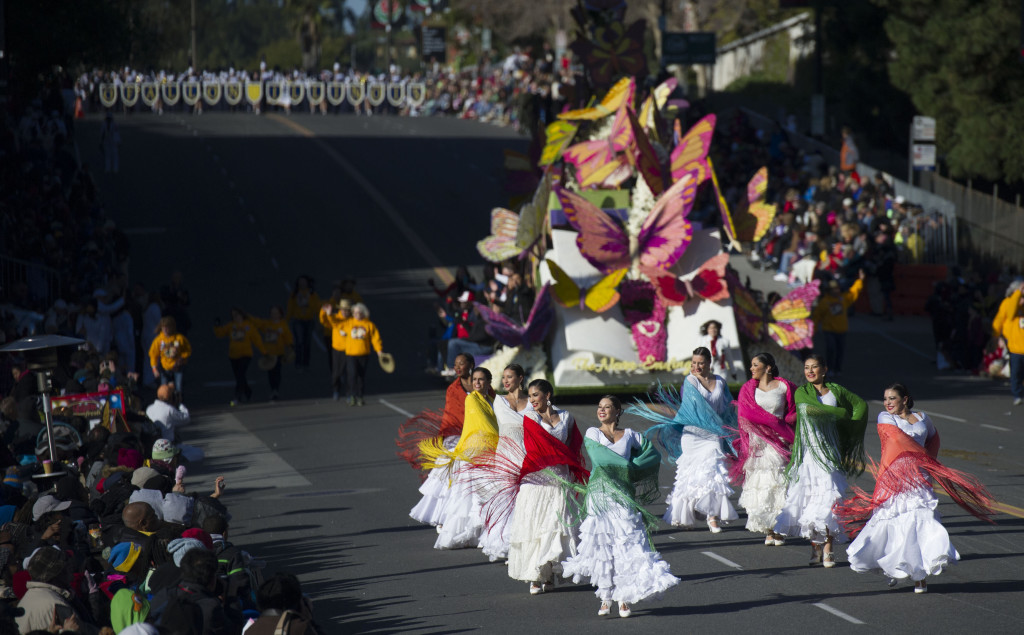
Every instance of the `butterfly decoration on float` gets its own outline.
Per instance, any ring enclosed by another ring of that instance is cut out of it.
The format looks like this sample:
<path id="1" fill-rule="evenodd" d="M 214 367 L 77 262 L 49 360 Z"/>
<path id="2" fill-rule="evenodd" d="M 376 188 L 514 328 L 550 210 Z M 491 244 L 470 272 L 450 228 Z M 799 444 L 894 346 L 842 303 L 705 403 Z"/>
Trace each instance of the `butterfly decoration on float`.
<path id="1" fill-rule="evenodd" d="M 637 271 L 670 268 L 681 256 L 692 239 L 694 229 L 686 217 L 694 200 L 693 191 L 697 186 L 692 173 L 675 183 L 659 197 L 634 236 L 605 212 L 577 194 L 557 186 L 553 188 L 569 223 L 577 232 L 576 243 L 581 255 L 596 268 L 606 274 L 625 268 Z"/>
<path id="2" fill-rule="evenodd" d="M 731 211 L 721 191 L 714 171 L 711 172 L 717 200 L 722 217 L 724 229 L 734 248 L 741 252 L 740 244 L 744 242 L 759 242 L 768 231 L 776 214 L 777 205 L 765 203 L 768 181 L 768 167 L 761 167 L 747 184 L 746 200 L 741 202 Z"/>
<path id="3" fill-rule="evenodd" d="M 671 153 L 670 170 L 673 179 L 677 180 L 687 173 L 696 172 L 698 186 L 710 177 L 711 170 L 708 154 L 717 119 L 714 114 L 710 114 L 700 120 L 683 135 Z"/>
<path id="4" fill-rule="evenodd" d="M 569 121 L 595 121 L 616 113 L 622 105 L 632 105 L 636 87 L 635 78 L 627 77 L 620 80 L 609 90 L 598 104 L 589 106 L 587 108 L 572 110 L 558 114 L 558 119 Z"/>
<path id="5" fill-rule="evenodd" d="M 475 303 L 475 308 L 486 322 L 485 331 L 499 342 L 506 346 L 528 349 L 543 342 L 554 319 L 554 308 L 550 291 L 550 285 L 544 285 L 537 294 L 530 312 L 525 322 L 521 323 L 509 316 L 493 310 L 481 303 Z"/>
<path id="6" fill-rule="evenodd" d="M 549 196 L 551 179 L 547 175 L 540 183 L 534 193 L 533 198 L 522 206 L 519 213 L 503 208 L 494 208 L 491 213 L 491 234 L 477 242 L 477 250 L 489 262 L 499 263 L 506 260 L 519 257 L 537 247 L 535 251 L 542 252 L 547 218 L 547 204 Z"/>
<path id="7" fill-rule="evenodd" d="M 757 302 L 746 288 L 741 285 L 735 284 L 732 289 L 733 304 L 738 326 L 749 337 L 756 342 L 761 341 L 766 330 L 775 342 L 788 351 L 795 351 L 807 348 L 813 348 L 814 323 L 810 318 L 814 303 L 820 294 L 820 281 L 815 280 L 795 289 L 772 305 L 766 316 Z"/>
<path id="8" fill-rule="evenodd" d="M 618 286 L 627 273 L 628 269 L 624 268 L 612 272 L 604 276 L 591 287 L 582 287 L 571 277 L 553 260 L 547 258 L 546 262 L 553 281 L 552 292 L 556 301 L 564 307 L 569 308 L 574 307 L 585 308 L 596 313 L 603 313 L 617 304 L 620 298 Z"/>
<path id="9" fill-rule="evenodd" d="M 728 288 L 725 282 L 725 272 L 729 259 L 728 254 L 720 253 L 702 264 L 693 276 L 683 279 L 668 271 L 661 270 L 648 272 L 657 294 L 666 306 L 679 306 L 689 300 L 702 300 L 717 302 L 729 296 Z"/>
<path id="10" fill-rule="evenodd" d="M 618 110 L 610 131 L 606 138 L 598 138 L 578 143 L 567 148 L 562 155 L 563 159 L 575 168 L 577 181 L 582 189 L 595 188 L 612 189 L 616 188 L 633 175 L 633 148 L 635 144 L 634 129 L 630 121 L 628 105 L 624 104 Z"/>

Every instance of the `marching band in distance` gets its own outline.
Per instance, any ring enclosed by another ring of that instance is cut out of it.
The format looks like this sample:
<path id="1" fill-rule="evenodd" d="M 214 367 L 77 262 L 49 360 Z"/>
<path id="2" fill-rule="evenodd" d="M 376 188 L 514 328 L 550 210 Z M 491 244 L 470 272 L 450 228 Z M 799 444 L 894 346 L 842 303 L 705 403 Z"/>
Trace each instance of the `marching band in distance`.
<path id="1" fill-rule="evenodd" d="M 880 463 L 865 455 L 864 442 L 868 411 L 866 400 L 829 379 L 824 356 L 812 354 L 804 362 L 805 383 L 798 387 L 782 376 L 772 354 L 756 354 L 735 401 L 725 378 L 712 372 L 714 355 L 703 345 L 693 351 L 691 367 L 680 388 L 664 387 L 626 407 L 613 395 L 598 400 L 595 421 L 582 435 L 572 414 L 552 403 L 553 387 L 544 379 L 533 380 L 524 390 L 524 369 L 511 363 L 502 374 L 503 395 L 490 390 L 490 370 L 470 367 L 471 358 L 461 355 L 441 413 L 423 412 L 402 425 L 399 435 L 400 454 L 425 475 L 421 501 L 409 513 L 416 521 L 438 527 L 437 549 L 479 548 L 492 562 L 505 559 L 509 578 L 528 583 L 532 596 L 552 591 L 561 578 L 591 583 L 600 602 L 599 615 L 631 616 L 633 603 L 660 596 L 679 582 L 656 550 L 651 535 L 659 520 L 644 507 L 660 499 L 658 479 L 662 448 L 677 472 L 663 521 L 673 527 L 694 528 L 701 519 L 713 535 L 740 518 L 730 498 L 742 486 L 738 504 L 747 511 L 746 529 L 765 536 L 764 545 L 782 546 L 788 537 L 808 539 L 812 552 L 809 565 L 832 569 L 838 562 L 834 546 L 852 540 L 846 555 L 854 572 L 883 572 L 892 587 L 902 578 L 915 581 L 914 593 L 927 592 L 927 577 L 937 575 L 960 558 L 941 522 L 932 482 L 938 482 L 957 504 L 983 520 L 992 514 L 992 499 L 976 478 L 938 463 L 939 433 L 926 413 L 917 411 L 907 388 L 897 383 L 886 388 L 876 427 L 883 446 Z M 872 495 L 846 483 L 868 468 L 877 476 Z M 643 433 L 619 424 L 623 413 L 654 424 Z"/>

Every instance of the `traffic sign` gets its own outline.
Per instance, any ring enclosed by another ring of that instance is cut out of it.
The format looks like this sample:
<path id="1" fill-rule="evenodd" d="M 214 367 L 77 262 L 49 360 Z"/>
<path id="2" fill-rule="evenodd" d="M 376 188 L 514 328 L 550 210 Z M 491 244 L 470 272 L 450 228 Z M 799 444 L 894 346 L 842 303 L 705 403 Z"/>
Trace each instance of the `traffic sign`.
<path id="1" fill-rule="evenodd" d="M 934 142 L 936 138 L 936 121 L 933 117 L 921 116 L 916 116 L 913 118 L 912 131 L 912 140 L 917 141 Z"/>
<path id="2" fill-rule="evenodd" d="M 694 64 L 707 65 L 714 64 L 716 60 L 716 34 L 712 32 L 664 32 L 662 40 L 662 63 L 666 65 L 671 64 Z"/>
<path id="3" fill-rule="evenodd" d="M 914 170 L 934 170 L 936 165 L 936 146 L 933 144 L 919 144 L 915 143 L 912 147 L 912 163 Z"/>

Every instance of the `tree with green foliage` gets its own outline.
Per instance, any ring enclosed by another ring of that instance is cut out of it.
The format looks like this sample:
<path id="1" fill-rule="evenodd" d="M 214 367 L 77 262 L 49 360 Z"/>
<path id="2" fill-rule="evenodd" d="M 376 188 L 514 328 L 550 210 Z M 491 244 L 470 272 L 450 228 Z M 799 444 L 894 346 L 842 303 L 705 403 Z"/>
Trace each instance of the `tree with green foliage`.
<path id="1" fill-rule="evenodd" d="M 1019 181 L 1024 177 L 1024 66 L 1020 57 L 1021 4 L 1014 0 L 872 0 L 889 12 L 884 28 L 894 47 L 889 69 L 894 84 L 908 93 L 920 114 L 936 117 L 938 149 L 955 178 L 979 176 L 989 180 Z"/>

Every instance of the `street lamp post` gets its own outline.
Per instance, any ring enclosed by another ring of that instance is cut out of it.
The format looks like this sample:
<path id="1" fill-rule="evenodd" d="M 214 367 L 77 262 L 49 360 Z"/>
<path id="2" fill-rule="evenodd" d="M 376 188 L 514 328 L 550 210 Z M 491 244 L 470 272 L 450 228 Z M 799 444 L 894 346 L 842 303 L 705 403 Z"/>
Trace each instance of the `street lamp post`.
<path id="1" fill-rule="evenodd" d="M 28 369 L 37 373 L 38 388 L 42 398 L 44 416 L 47 434 L 50 466 L 56 467 L 56 460 L 53 430 L 52 407 L 50 395 L 52 374 L 58 364 L 57 349 L 62 347 L 83 344 L 84 340 L 56 335 L 32 335 L 15 341 L 0 349 L 4 353 L 20 353 L 24 355 Z M 55 469 L 43 475 L 50 478 L 64 473 Z"/>

